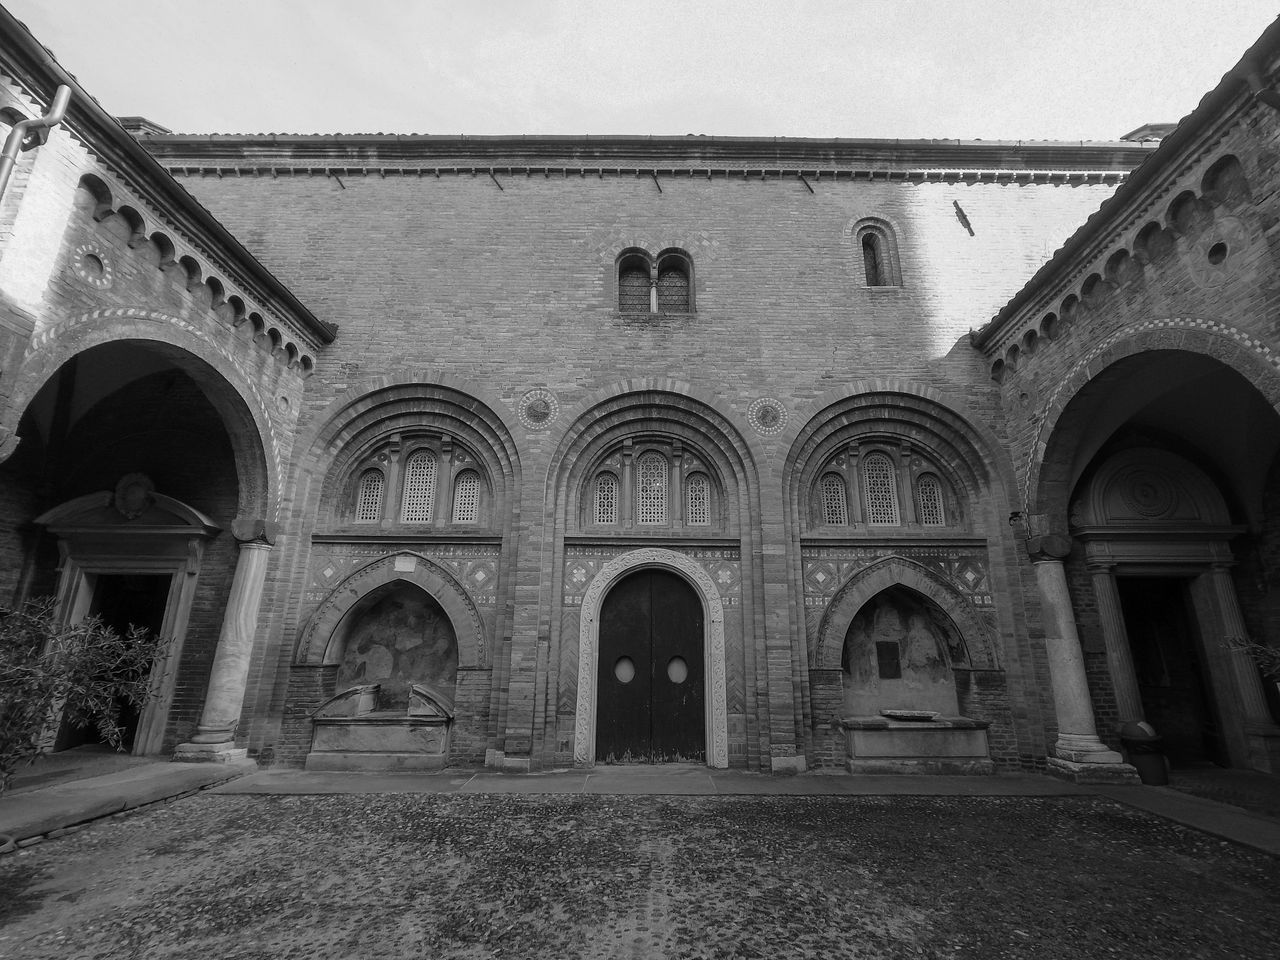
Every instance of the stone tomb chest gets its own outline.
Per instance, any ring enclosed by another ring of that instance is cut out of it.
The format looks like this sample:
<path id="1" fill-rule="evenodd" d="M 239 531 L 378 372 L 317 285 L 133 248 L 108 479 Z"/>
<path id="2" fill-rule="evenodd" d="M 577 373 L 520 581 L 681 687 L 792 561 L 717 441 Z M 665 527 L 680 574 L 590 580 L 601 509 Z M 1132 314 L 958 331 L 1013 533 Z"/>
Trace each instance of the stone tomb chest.
<path id="1" fill-rule="evenodd" d="M 423 684 L 411 684 L 407 709 L 380 709 L 381 684 L 373 683 L 354 686 L 336 695 L 319 708 L 313 716 L 313 736 L 311 750 L 306 759 L 306 769 L 326 771 L 435 771 L 446 767 L 454 717 L 452 703 L 447 697 Z"/>

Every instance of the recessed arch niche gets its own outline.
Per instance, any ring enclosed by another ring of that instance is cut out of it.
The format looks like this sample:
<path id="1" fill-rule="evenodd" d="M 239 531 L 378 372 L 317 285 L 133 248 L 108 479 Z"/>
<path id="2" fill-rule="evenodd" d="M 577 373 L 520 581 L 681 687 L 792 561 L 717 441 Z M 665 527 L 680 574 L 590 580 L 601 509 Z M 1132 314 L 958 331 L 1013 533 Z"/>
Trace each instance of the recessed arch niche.
<path id="1" fill-rule="evenodd" d="M 869 599 L 850 622 L 842 645 L 841 666 L 845 677 L 842 716 L 876 716 L 883 709 L 934 711 L 945 716 L 957 716 L 960 712 L 953 668 L 969 666 L 965 640 L 954 623 L 936 603 L 910 588 L 899 584 L 886 588 Z"/>

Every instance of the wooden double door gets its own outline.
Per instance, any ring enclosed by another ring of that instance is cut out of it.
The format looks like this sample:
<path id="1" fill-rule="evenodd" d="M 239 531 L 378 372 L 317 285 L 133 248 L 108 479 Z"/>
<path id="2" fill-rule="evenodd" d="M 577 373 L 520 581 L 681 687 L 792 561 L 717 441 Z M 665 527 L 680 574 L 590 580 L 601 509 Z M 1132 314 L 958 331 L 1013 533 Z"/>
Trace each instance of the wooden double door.
<path id="1" fill-rule="evenodd" d="M 692 587 L 678 575 L 664 570 L 646 569 L 624 578 L 606 596 L 600 613 L 596 738 L 596 760 L 603 763 L 705 761 L 705 692 L 702 602 Z"/>

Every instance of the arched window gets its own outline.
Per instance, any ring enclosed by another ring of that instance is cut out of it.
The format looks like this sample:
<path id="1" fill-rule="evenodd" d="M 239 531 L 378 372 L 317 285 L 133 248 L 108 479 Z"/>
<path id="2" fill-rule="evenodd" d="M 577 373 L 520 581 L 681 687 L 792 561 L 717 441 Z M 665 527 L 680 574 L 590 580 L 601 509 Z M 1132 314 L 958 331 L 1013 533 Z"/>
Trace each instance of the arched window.
<path id="1" fill-rule="evenodd" d="M 895 235 L 889 222 L 877 218 L 865 218 L 853 226 L 850 237 L 861 256 L 865 285 L 869 287 L 895 287 L 903 285 Z"/>
<path id="2" fill-rule="evenodd" d="M 883 243 L 879 235 L 873 232 L 865 232 L 862 238 L 862 248 L 866 281 L 866 286 L 887 286 L 884 259 Z"/>
<path id="3" fill-rule="evenodd" d="M 863 457 L 862 470 L 867 522 L 871 524 L 895 525 L 900 523 L 900 518 L 895 469 L 888 455 L 880 452 L 875 452 Z"/>
<path id="4" fill-rule="evenodd" d="M 647 257 L 640 254 L 632 254 L 622 258 L 619 263 L 618 272 L 618 308 L 621 313 L 649 313 L 651 309 L 650 278 L 650 265 Z"/>
<path id="5" fill-rule="evenodd" d="M 657 282 L 657 300 L 659 313 L 686 313 L 691 311 L 690 282 L 688 263 L 682 256 L 672 254 L 664 257 L 659 262 Z"/>
<path id="6" fill-rule="evenodd" d="M 595 501 L 594 512 L 595 522 L 599 524 L 614 524 L 618 522 L 618 480 L 612 473 L 602 473 L 597 476 L 595 484 Z"/>
<path id="7" fill-rule="evenodd" d="M 372 469 L 367 471 L 360 477 L 356 501 L 355 520 L 362 522 L 375 522 L 381 519 L 384 499 L 385 478 L 380 470 Z"/>
<path id="8" fill-rule="evenodd" d="M 686 483 L 687 502 L 686 509 L 686 520 L 689 525 L 710 525 L 710 485 L 708 477 L 704 474 L 696 473 L 689 476 Z"/>
<path id="9" fill-rule="evenodd" d="M 931 526 L 943 526 L 946 522 L 942 488 L 941 484 L 937 477 L 931 474 L 921 475 L 917 483 L 917 496 L 919 508 L 919 517 L 922 525 Z"/>
<path id="10" fill-rule="evenodd" d="M 844 525 L 848 523 L 846 486 L 843 478 L 837 474 L 829 473 L 823 476 L 821 483 L 821 496 L 823 523 L 832 524 Z"/>
<path id="11" fill-rule="evenodd" d="M 640 456 L 636 463 L 636 521 L 641 524 L 657 524 L 666 523 L 668 519 L 667 489 L 668 485 L 668 465 L 666 460 L 661 454 L 651 451 Z"/>
<path id="12" fill-rule="evenodd" d="M 453 523 L 472 523 L 478 519 L 480 482 L 478 473 L 472 470 L 466 470 L 458 474 L 454 486 Z"/>
<path id="13" fill-rule="evenodd" d="M 436 479 L 436 455 L 430 451 L 423 450 L 413 454 L 406 464 L 404 476 L 404 490 L 402 500 L 402 521 L 409 523 L 429 523 L 433 516 Z"/>

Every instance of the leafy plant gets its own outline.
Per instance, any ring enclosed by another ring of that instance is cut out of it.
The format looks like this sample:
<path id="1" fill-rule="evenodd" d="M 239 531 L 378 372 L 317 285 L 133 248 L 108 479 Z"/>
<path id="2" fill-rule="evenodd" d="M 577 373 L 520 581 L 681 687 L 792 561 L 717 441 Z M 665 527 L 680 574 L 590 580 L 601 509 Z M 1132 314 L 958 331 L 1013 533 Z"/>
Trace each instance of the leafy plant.
<path id="1" fill-rule="evenodd" d="M 1280 681 L 1280 647 L 1275 647 L 1240 638 L 1227 638 L 1228 645 L 1245 651 L 1253 658 L 1264 675 L 1271 680 Z"/>
<path id="2" fill-rule="evenodd" d="M 60 622 L 52 599 L 39 599 L 13 609 L 0 607 L 0 794 L 8 787 L 17 767 L 33 761 L 44 752 L 49 724 L 58 709 L 66 721 L 80 727 L 95 726 L 105 742 L 122 751 L 125 732 L 123 711 L 128 707 L 141 707 L 150 697 L 150 677 L 153 666 L 165 655 L 167 640 L 135 626 L 123 636 L 93 616 L 69 626 Z"/>

